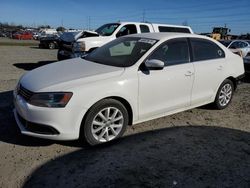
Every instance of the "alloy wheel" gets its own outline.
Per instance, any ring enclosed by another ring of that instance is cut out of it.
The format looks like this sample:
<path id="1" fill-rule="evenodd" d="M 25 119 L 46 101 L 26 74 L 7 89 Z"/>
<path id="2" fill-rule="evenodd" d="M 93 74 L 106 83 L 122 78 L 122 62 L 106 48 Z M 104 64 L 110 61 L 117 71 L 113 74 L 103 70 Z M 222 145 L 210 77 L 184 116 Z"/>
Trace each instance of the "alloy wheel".
<path id="1" fill-rule="evenodd" d="M 106 142 L 110 141 L 114 139 L 118 136 L 121 131 L 123 127 L 124 122 L 124 118 L 122 113 L 118 108 L 114 107 L 108 107 L 99 111 L 93 119 L 91 127 L 91 132 L 93 136 L 97 141 L 102 142 Z"/>
<path id="2" fill-rule="evenodd" d="M 224 85 L 221 89 L 219 96 L 219 101 L 220 105 L 224 107 L 225 106 L 231 101 L 233 90 L 232 86 L 228 83 Z"/>

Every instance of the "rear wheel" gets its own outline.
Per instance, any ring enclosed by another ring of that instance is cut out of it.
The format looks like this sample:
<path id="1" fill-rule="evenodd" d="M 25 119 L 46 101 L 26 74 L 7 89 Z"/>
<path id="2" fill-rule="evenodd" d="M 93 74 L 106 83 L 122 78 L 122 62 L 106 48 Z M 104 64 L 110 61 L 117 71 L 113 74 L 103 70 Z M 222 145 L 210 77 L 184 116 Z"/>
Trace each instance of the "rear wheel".
<path id="1" fill-rule="evenodd" d="M 91 145 L 95 145 L 109 142 L 118 138 L 123 135 L 125 131 L 128 124 L 128 114 L 127 110 L 122 103 L 116 100 L 112 99 L 105 99 L 95 104 L 88 112 L 83 125 L 83 131 L 85 140 Z"/>
<path id="2" fill-rule="evenodd" d="M 223 109 L 227 107 L 230 103 L 232 99 L 234 90 L 234 85 L 232 81 L 228 79 L 226 79 L 221 85 L 219 88 L 215 99 L 214 104 L 217 109 Z"/>

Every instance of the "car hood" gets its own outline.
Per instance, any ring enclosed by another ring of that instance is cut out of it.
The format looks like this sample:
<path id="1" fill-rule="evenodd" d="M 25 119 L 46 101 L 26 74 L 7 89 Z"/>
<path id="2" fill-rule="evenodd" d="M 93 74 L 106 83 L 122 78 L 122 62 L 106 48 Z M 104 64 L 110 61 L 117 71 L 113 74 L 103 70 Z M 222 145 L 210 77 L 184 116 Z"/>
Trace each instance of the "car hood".
<path id="1" fill-rule="evenodd" d="M 106 79 L 113 77 L 118 76 L 124 71 L 124 68 L 105 65 L 100 64 L 92 62 L 79 58 L 62 61 L 43 66 L 33 70 L 27 73 L 21 78 L 20 82 L 22 86 L 29 90 L 33 92 L 44 92 L 48 91 L 53 88 L 58 91 L 64 89 L 67 84 L 67 88 L 71 86 L 71 88 L 74 81 L 78 81 L 82 84 L 93 82 Z M 61 87 L 55 87 L 59 85 Z"/>
<path id="2" fill-rule="evenodd" d="M 73 42 L 78 39 L 78 38 L 82 36 L 83 31 L 78 31 L 80 32 L 64 32 L 60 37 L 61 40 L 67 42 Z"/>
<path id="3" fill-rule="evenodd" d="M 88 30 L 84 30 L 84 31 L 86 34 L 90 33 L 88 34 L 93 34 L 97 36 L 99 36 L 99 34 L 97 32 Z"/>

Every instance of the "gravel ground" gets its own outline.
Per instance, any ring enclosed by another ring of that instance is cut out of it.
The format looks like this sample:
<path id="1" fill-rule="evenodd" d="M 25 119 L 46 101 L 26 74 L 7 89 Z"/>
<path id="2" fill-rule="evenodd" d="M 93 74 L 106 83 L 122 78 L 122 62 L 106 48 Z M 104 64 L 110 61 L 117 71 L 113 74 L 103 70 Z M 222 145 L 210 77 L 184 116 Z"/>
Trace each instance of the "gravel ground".
<path id="1" fill-rule="evenodd" d="M 22 74 L 39 66 L 56 61 L 56 50 L 48 50 L 25 46 L 0 46 L 0 176 L 0 187 L 104 187 L 250 187 L 250 92 L 250 79 L 246 78 L 244 83 L 238 87 L 231 105 L 227 109 L 220 111 L 205 107 L 198 108 L 166 117 L 129 127 L 124 137 L 114 143 L 96 147 L 90 147 L 77 141 L 69 142 L 56 142 L 29 137 L 21 135 L 14 120 L 12 113 L 12 91 L 19 78 Z"/>

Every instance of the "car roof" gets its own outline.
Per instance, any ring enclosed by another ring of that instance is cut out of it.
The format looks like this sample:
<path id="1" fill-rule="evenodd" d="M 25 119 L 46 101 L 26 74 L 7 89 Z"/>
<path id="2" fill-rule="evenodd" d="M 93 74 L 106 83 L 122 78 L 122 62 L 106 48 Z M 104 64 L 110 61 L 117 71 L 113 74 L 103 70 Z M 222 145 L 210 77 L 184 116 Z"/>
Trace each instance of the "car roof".
<path id="1" fill-rule="evenodd" d="M 160 26 L 171 27 L 182 28 L 186 28 L 190 30 L 190 32 L 194 33 L 193 32 L 190 26 L 177 25 L 171 24 L 160 23 L 144 22 L 127 22 L 119 21 L 121 22 L 117 21 L 119 22 L 109 23 L 107 24 L 120 24 L 124 25 L 129 24 L 135 24 L 148 25 L 157 26 L 155 27 Z"/>
<path id="2" fill-rule="evenodd" d="M 121 24 L 144 24 L 149 25 L 147 24 L 154 25 L 166 26 L 181 27 L 186 28 L 190 28 L 190 26 L 179 25 L 171 24 L 161 23 L 147 22 L 133 22 L 125 21 L 127 22 L 121 21 L 120 22 L 116 22 L 114 23 Z"/>
<path id="3" fill-rule="evenodd" d="M 154 39 L 159 40 L 163 40 L 171 38 L 176 38 L 187 37 L 191 38 L 189 37 L 198 38 L 202 38 L 211 40 L 211 38 L 204 36 L 195 34 L 185 33 L 166 32 L 159 32 L 155 33 L 149 33 L 133 34 L 128 36 L 131 37 L 141 37 Z"/>

